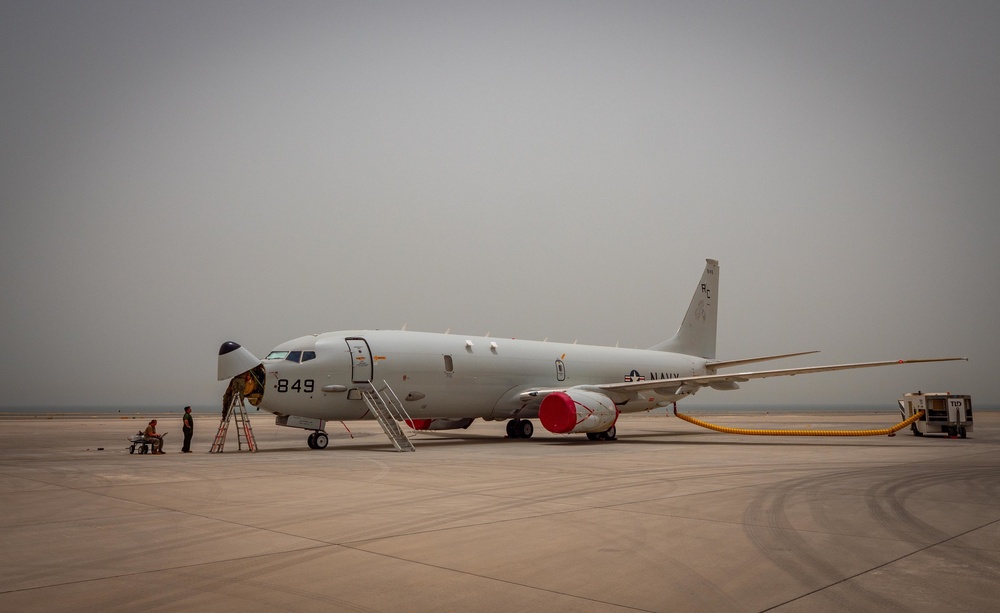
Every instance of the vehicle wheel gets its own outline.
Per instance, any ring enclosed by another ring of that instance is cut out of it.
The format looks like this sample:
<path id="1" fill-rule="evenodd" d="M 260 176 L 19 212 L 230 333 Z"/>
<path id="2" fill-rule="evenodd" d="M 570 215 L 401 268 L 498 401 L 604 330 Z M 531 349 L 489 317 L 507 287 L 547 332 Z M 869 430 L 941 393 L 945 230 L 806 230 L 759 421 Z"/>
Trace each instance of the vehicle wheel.
<path id="1" fill-rule="evenodd" d="M 140 448 L 140 454 L 145 454 L 148 452 L 148 448 L 146 445 L 142 445 Z"/>
<path id="2" fill-rule="evenodd" d="M 963 426 L 959 428 L 959 437 L 963 439 L 967 438 L 967 432 L 966 428 Z"/>
<path id="3" fill-rule="evenodd" d="M 135 450 L 135 446 L 134 444 L 129 447 L 129 452 L 130 454 L 134 454 Z"/>
<path id="4" fill-rule="evenodd" d="M 517 420 L 509 420 L 506 425 L 506 432 L 509 439 L 518 438 L 517 424 Z"/>
<path id="5" fill-rule="evenodd" d="M 315 432 L 314 444 L 316 449 L 325 449 L 328 444 L 328 435 L 324 432 Z"/>
<path id="6" fill-rule="evenodd" d="M 529 420 L 520 420 L 518 427 L 518 432 L 519 438 L 528 439 L 532 437 L 534 428 L 532 422 Z"/>
<path id="7" fill-rule="evenodd" d="M 605 440 L 616 440 L 616 426 L 612 425 L 608 430 L 604 432 Z"/>
<path id="8" fill-rule="evenodd" d="M 313 432 L 309 434 L 307 440 L 307 444 L 310 449 L 317 449 L 315 441 L 317 432 Z"/>
<path id="9" fill-rule="evenodd" d="M 600 433 L 588 432 L 589 433 L 586 433 L 587 438 L 591 441 L 595 441 L 600 440 Z"/>
<path id="10" fill-rule="evenodd" d="M 918 426 L 917 428 L 916 424 L 911 424 L 910 429 L 911 427 L 912 434 L 919 437 L 923 435 L 923 433 L 919 431 Z"/>

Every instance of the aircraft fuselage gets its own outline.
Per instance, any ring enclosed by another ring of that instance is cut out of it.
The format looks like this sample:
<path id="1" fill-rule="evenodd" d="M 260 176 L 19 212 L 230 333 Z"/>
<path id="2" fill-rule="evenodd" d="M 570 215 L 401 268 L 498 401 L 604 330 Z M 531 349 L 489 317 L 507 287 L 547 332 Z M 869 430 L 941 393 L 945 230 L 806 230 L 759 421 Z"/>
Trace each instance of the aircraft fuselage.
<path id="1" fill-rule="evenodd" d="M 389 330 L 339 331 L 302 337 L 280 344 L 262 361 L 266 376 L 259 408 L 273 413 L 331 420 L 369 419 L 368 408 L 358 392 L 358 385 L 387 383 L 400 399 L 412 418 L 469 418 L 500 419 L 537 417 L 538 402 L 525 402 L 522 393 L 535 388 L 563 388 L 637 379 L 667 379 L 708 373 L 705 359 L 667 352 L 497 338 Z M 685 397 L 691 391 L 667 389 L 632 393 L 617 403 L 622 412 L 639 412 Z"/>

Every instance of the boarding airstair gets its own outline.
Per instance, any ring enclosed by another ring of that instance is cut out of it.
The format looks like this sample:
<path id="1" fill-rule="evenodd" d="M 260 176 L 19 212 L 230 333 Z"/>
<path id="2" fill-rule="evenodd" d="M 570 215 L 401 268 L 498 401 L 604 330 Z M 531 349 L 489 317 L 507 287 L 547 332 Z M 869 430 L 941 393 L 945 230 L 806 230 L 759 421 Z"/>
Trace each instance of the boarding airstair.
<path id="1" fill-rule="evenodd" d="M 222 453 L 229 427 L 231 422 L 235 421 L 237 434 L 238 450 L 242 451 L 244 444 L 250 452 L 256 452 L 257 448 L 251 426 L 246 411 L 243 392 L 234 394 L 230 404 L 224 407 L 224 412 L 210 452 L 215 453 Z"/>
<path id="2" fill-rule="evenodd" d="M 366 386 L 359 386 L 361 395 L 367 405 L 378 421 L 384 431 L 395 447 L 397 451 L 416 451 L 414 446 L 400 426 L 400 422 L 411 421 L 400 401 L 387 382 L 383 381 L 383 387 L 379 390 L 370 380 Z"/>

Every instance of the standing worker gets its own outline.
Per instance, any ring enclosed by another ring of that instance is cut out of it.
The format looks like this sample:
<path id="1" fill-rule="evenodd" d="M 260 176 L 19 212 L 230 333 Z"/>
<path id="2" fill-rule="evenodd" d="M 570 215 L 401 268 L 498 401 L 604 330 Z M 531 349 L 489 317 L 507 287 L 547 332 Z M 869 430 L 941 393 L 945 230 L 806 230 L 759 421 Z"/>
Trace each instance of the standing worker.
<path id="1" fill-rule="evenodd" d="M 182 417 L 182 427 L 184 438 L 182 449 L 182 452 L 187 453 L 191 452 L 190 445 L 193 433 L 193 418 L 191 414 L 191 407 L 187 405 L 184 409 L 184 413 Z"/>

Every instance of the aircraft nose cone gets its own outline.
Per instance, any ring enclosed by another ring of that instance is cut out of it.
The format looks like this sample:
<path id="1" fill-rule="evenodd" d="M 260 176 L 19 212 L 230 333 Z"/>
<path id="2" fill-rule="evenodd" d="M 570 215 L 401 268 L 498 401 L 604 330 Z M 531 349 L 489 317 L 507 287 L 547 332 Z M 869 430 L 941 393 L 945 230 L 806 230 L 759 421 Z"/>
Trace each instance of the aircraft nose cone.
<path id="1" fill-rule="evenodd" d="M 262 363 L 258 358 L 237 343 L 232 341 L 227 341 L 221 345 L 218 360 L 218 380 L 228 379 L 252 369 Z"/>
<path id="2" fill-rule="evenodd" d="M 219 356 L 225 355 L 241 348 L 241 345 L 233 341 L 225 341 L 221 346 L 219 352 Z"/>

